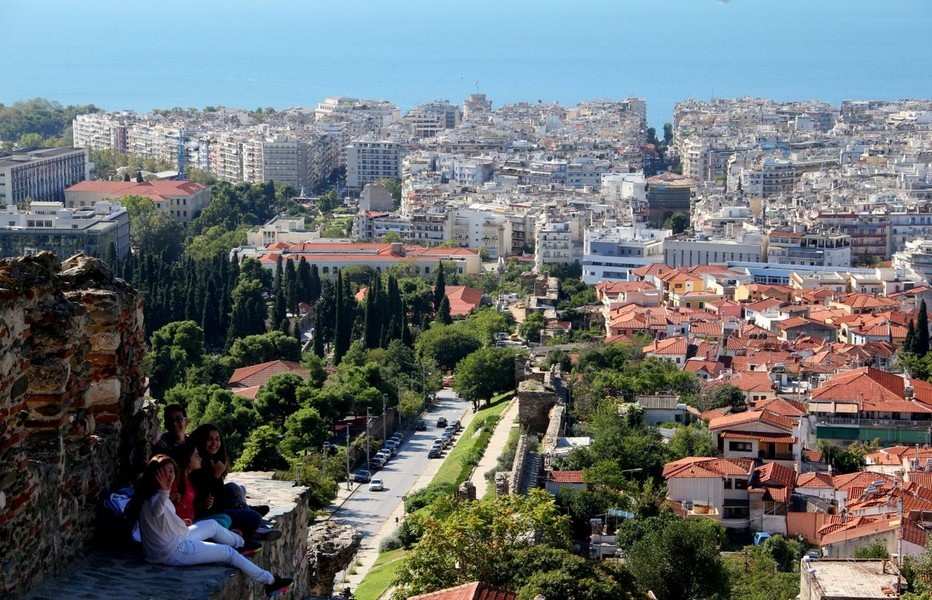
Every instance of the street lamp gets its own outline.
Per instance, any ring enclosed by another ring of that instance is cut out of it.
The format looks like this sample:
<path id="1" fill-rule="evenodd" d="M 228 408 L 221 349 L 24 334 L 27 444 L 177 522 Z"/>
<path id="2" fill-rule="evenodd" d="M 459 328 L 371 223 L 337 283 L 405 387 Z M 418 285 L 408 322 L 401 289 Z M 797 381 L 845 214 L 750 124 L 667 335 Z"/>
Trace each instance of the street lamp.
<path id="1" fill-rule="evenodd" d="M 350 462 L 350 427 L 349 423 L 346 423 L 346 459 L 347 481 L 347 490 L 351 490 Z"/>
<path id="2" fill-rule="evenodd" d="M 370 418 L 369 414 L 370 410 L 367 406 L 366 419 L 366 464 L 368 469 L 370 461 Z"/>
<path id="3" fill-rule="evenodd" d="M 387 393 L 382 393 L 383 407 L 382 415 L 383 431 L 383 444 L 387 439 L 387 432 L 386 415 L 386 411 Z"/>

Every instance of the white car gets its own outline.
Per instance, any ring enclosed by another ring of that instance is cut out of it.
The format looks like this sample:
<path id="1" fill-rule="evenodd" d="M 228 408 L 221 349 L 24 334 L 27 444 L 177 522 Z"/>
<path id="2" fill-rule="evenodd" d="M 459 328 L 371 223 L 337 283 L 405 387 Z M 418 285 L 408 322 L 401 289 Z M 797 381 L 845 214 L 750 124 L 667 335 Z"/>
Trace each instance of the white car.
<path id="1" fill-rule="evenodd" d="M 380 479 L 372 479 L 369 484 L 369 491 L 377 492 L 378 491 L 384 491 L 383 481 Z"/>

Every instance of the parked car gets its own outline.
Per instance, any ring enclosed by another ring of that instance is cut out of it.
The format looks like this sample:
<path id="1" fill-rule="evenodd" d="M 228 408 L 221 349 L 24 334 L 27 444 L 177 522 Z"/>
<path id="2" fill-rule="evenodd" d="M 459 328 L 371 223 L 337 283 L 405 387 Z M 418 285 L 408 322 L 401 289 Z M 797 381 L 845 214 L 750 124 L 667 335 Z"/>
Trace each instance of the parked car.
<path id="1" fill-rule="evenodd" d="M 384 491 L 383 481 L 380 479 L 372 479 L 369 484 L 369 491 Z"/>
<path id="2" fill-rule="evenodd" d="M 436 426 L 439 428 L 445 428 L 448 426 L 448 422 L 446 418 L 445 417 L 441 417 L 437 419 Z"/>
<path id="3" fill-rule="evenodd" d="M 383 445 L 382 451 L 388 452 L 392 455 L 397 454 L 398 448 L 398 443 L 390 440 Z"/>
<path id="4" fill-rule="evenodd" d="M 450 426 L 456 427 L 456 431 L 458 431 L 462 430 L 462 425 L 460 421 L 459 420 L 455 420 L 451 422 L 450 421 Z"/>
<path id="5" fill-rule="evenodd" d="M 353 481 L 359 483 L 366 483 L 370 482 L 371 478 L 371 473 L 366 470 L 361 470 L 354 473 L 353 477 Z"/>
<path id="6" fill-rule="evenodd" d="M 444 388 L 448 388 L 452 387 L 454 379 L 454 377 L 452 376 L 445 376 L 442 381 L 442 385 Z"/>
<path id="7" fill-rule="evenodd" d="M 415 430 L 420 431 L 425 431 L 427 428 L 427 424 L 426 420 L 422 419 L 420 419 L 416 422 L 415 426 Z"/>
<path id="8" fill-rule="evenodd" d="M 428 452 L 428 457 L 429 459 L 442 457 L 442 451 L 440 447 L 434 445 Z"/>
<path id="9" fill-rule="evenodd" d="M 391 455 L 387 450 L 380 450 L 374 457 L 382 461 L 383 465 L 388 463 L 390 461 Z"/>
<path id="10" fill-rule="evenodd" d="M 378 459 L 371 459 L 368 464 L 368 467 L 371 472 L 375 472 L 381 469 L 383 465 L 382 461 Z"/>

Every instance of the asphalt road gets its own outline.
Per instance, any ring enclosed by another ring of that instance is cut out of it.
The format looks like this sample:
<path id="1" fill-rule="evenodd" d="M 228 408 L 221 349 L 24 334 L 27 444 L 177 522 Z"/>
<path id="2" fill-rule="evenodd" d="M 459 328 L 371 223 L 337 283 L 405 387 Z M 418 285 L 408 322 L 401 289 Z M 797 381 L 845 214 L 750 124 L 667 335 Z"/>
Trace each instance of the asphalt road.
<path id="1" fill-rule="evenodd" d="M 364 535 L 363 544 L 367 543 L 366 538 L 374 536 L 399 505 L 428 465 L 428 461 L 437 459 L 428 459 L 427 454 L 434 440 L 440 437 L 443 428 L 436 428 L 436 421 L 441 416 L 450 421 L 463 418 L 470 405 L 458 397 L 451 389 L 439 391 L 436 402 L 423 414 L 428 426 L 427 431 L 412 431 L 406 435 L 398 452 L 385 467 L 373 474 L 373 478 L 383 479 L 385 491 L 370 492 L 367 484 L 359 484 L 350 496 L 332 518 L 338 522 L 353 526 Z"/>

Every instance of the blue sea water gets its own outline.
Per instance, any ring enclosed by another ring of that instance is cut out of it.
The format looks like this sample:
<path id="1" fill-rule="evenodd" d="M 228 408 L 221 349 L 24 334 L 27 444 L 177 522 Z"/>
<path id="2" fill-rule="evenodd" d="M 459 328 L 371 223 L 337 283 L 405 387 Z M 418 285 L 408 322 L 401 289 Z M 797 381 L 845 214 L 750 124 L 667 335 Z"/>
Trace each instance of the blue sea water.
<path id="1" fill-rule="evenodd" d="M 786 100 L 815 98 L 835 103 L 854 98 L 889 99 L 932 96 L 932 2 L 925 0 L 480 0 L 457 2 L 410 0 L 160 0 L 156 2 L 101 0 L 4 0 L 0 5 L 0 103 L 44 96 L 65 103 L 93 103 L 109 110 L 223 105 L 241 108 L 311 106 L 326 97 L 340 95 L 393 100 L 404 110 L 424 101 L 444 98 L 456 102 L 479 90 L 496 104 L 543 100 L 573 104 L 584 99 L 642 97 L 648 101 L 649 121 L 657 126 L 670 119 L 675 101 L 686 98 L 755 96 Z"/>

